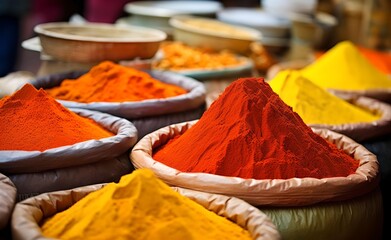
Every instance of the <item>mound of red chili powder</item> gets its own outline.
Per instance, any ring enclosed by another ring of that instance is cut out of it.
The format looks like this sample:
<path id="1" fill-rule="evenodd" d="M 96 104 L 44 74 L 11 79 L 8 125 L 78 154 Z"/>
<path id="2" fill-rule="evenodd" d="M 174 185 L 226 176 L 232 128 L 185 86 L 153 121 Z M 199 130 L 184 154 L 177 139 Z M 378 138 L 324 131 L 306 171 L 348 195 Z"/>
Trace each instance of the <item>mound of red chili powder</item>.
<path id="1" fill-rule="evenodd" d="M 73 144 L 93 139 L 99 139 L 113 136 L 113 134 L 97 124 L 93 120 L 79 116 L 64 107 L 53 98 L 48 95 L 43 89 L 37 90 L 30 84 L 26 84 L 23 88 L 18 91 L 11 96 L 0 99 L 0 150 L 20 150 L 31 151 L 35 150 L 42 151 L 49 149 Z"/>
<path id="2" fill-rule="evenodd" d="M 211 106 L 197 123 L 180 137 L 164 146 L 154 154 L 153 158 L 169 166 L 184 172 L 203 172 L 226 176 L 261 179 L 286 179 L 296 177 L 300 178 L 309 177 L 319 178 L 345 176 L 354 173 L 358 166 L 358 162 L 335 146 L 314 133 L 290 107 L 283 102 L 261 78 L 244 78 L 236 81 L 228 87 L 224 92 Z"/>

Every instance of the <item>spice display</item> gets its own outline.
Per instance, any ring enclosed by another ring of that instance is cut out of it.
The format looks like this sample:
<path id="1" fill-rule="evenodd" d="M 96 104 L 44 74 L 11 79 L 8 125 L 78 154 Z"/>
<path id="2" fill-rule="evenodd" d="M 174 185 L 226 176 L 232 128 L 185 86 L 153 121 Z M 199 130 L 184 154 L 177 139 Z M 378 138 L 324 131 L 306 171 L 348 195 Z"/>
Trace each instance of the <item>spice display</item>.
<path id="1" fill-rule="evenodd" d="M 163 58 L 153 63 L 152 68 L 160 70 L 172 70 L 176 71 L 181 70 L 206 70 L 219 69 L 223 68 L 236 66 L 244 64 L 245 60 L 236 56 L 228 51 L 215 52 L 202 48 L 191 47 L 184 44 L 180 42 L 166 42 L 161 45 L 161 49 L 163 53 Z"/>
<path id="2" fill-rule="evenodd" d="M 147 73 L 131 68 L 119 65 L 109 61 L 105 61 L 94 67 L 87 73 L 75 80 L 64 80 L 60 86 L 46 90 L 51 96 L 58 99 L 88 103 L 89 102 L 114 102 L 139 101 L 149 99 L 156 99 L 172 97 L 186 93 L 186 90 L 174 85 L 164 83 L 152 77 Z"/>
<path id="3" fill-rule="evenodd" d="M 261 78 L 244 78 L 233 82 L 211 106 L 197 123 L 179 137 L 154 152 L 153 159 L 184 172 L 202 172 L 235 177 L 261 179 L 286 179 L 296 177 L 300 178 L 309 177 L 319 178 L 343 176 L 347 176 L 355 172 L 358 166 L 358 162 L 335 146 L 314 133 L 291 108 L 284 103 Z"/>
<path id="4" fill-rule="evenodd" d="M 91 193 L 68 209 L 57 214 L 42 225 L 43 234 L 47 237 L 63 239 L 178 239 L 251 239 L 249 232 L 221 216 L 209 211 L 195 202 L 175 192 L 159 179 L 155 177 L 152 171 L 145 169 L 135 170 L 132 174 L 123 176 L 119 184 L 113 183 L 109 184 L 102 189 Z"/>
<path id="5" fill-rule="evenodd" d="M 316 84 L 324 88 L 329 88 L 343 90 L 361 90 L 374 89 L 391 88 L 391 81 L 388 77 L 373 66 L 360 52 L 352 43 L 346 41 L 338 44 L 326 53 L 315 62 L 302 70 L 302 75 Z"/>
<path id="6" fill-rule="evenodd" d="M 301 76 L 300 72 L 286 70 L 281 72 L 275 77 L 269 83 L 272 88 L 286 104 L 292 107 L 294 112 L 298 113 L 305 123 L 310 124 L 344 124 L 349 123 L 372 122 L 377 120 L 381 117 L 373 114 L 347 102 L 335 96 Z"/>
<path id="7" fill-rule="evenodd" d="M 0 127 L 1 131 L 0 138 L 0 150 L 20 150 L 31 151 L 36 150 L 41 151 L 62 146 L 71 145 L 76 143 L 93 139 L 99 139 L 113 136 L 113 134 L 100 126 L 90 119 L 84 118 L 68 110 L 47 94 L 43 89 L 37 90 L 30 84 L 26 84 L 23 88 L 18 91 L 11 96 L 0 99 Z"/>

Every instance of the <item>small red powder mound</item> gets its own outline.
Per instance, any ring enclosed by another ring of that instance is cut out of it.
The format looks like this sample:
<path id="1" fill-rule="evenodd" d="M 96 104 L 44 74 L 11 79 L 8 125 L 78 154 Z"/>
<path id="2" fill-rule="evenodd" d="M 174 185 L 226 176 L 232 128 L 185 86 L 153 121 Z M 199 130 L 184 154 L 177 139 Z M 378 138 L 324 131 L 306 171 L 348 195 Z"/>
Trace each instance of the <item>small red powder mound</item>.
<path id="1" fill-rule="evenodd" d="M 228 87 L 222 95 L 217 99 L 196 124 L 177 139 L 164 146 L 154 154 L 153 158 L 171 167 L 184 172 L 202 172 L 226 176 L 260 179 L 286 179 L 296 177 L 300 178 L 309 177 L 320 178 L 344 176 L 354 173 L 358 166 L 358 162 L 313 132 L 292 109 L 283 102 L 261 78 L 244 78 L 236 81 Z"/>
<path id="2" fill-rule="evenodd" d="M 29 151 L 36 150 L 41 151 L 62 146 L 71 145 L 76 143 L 93 139 L 99 139 L 113 136 L 113 133 L 106 130 L 91 120 L 80 116 L 70 111 L 57 102 L 42 89 L 38 91 L 31 85 L 27 84 L 21 89 L 9 97 L 6 97 L 0 100 L 0 150 L 24 150 Z"/>

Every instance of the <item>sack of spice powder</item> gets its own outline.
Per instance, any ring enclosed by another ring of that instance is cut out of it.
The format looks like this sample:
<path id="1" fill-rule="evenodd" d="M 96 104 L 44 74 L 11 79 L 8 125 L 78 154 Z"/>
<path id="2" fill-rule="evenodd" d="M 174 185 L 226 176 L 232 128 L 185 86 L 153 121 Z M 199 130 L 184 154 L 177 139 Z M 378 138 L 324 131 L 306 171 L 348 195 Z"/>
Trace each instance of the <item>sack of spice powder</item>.
<path id="1" fill-rule="evenodd" d="M 106 114 L 80 109 L 67 109 L 52 98 L 42 89 L 38 90 L 31 85 L 27 84 L 12 95 L 0 100 L 0 127 L 2 131 L 0 138 L 0 171 L 9 177 L 17 187 L 18 193 L 18 200 L 49 191 L 66 189 L 84 185 L 117 180 L 124 174 L 128 173 L 132 170 L 132 166 L 126 162 L 128 160 L 127 153 L 137 140 L 137 132 L 134 126 L 126 120 Z"/>
<path id="2" fill-rule="evenodd" d="M 316 133 L 335 144 L 360 162 L 359 167 L 354 174 L 347 177 L 335 177 L 318 179 L 314 178 L 268 179 L 248 179 L 195 172 L 182 172 L 160 163 L 152 158 L 152 152 L 172 139 L 188 130 L 196 121 L 178 124 L 163 128 L 146 136 L 136 144 L 132 151 L 131 157 L 134 168 L 147 168 L 153 170 L 155 174 L 167 184 L 184 188 L 236 197 L 244 200 L 264 211 L 273 221 L 276 225 L 283 238 L 292 239 L 349 239 L 353 238 L 364 239 L 370 236 L 374 239 L 381 233 L 383 212 L 381 194 L 377 189 L 378 179 L 378 164 L 374 155 L 352 140 L 344 136 L 325 129 L 312 129 Z M 345 215 L 355 212 L 354 217 L 335 221 Z"/>
<path id="3" fill-rule="evenodd" d="M 56 214 L 67 210 L 91 193 L 97 192 L 108 185 L 105 184 L 98 184 L 96 185 L 86 186 L 69 190 L 47 193 L 19 202 L 16 206 L 12 218 L 12 230 L 14 239 L 47 239 L 44 234 L 41 228 L 41 224 Z M 204 208 L 218 215 L 228 219 L 248 231 L 253 239 L 264 240 L 276 240 L 281 238 L 276 228 L 266 215 L 257 209 L 240 199 L 214 194 L 173 187 L 172 190 L 199 204 Z M 145 205 L 148 201 L 143 201 L 144 208 L 147 208 L 155 207 L 155 211 L 143 217 L 151 222 L 153 218 L 165 217 L 158 212 L 165 210 L 154 206 L 149 206 Z M 181 234 L 182 228 L 177 228 L 175 219 L 171 219 L 172 237 L 176 236 L 176 240 Z M 122 194 L 122 201 L 128 201 L 124 198 L 146 198 L 146 191 L 140 191 L 138 196 L 127 195 Z M 146 229 L 142 227 L 141 231 L 157 231 L 162 223 L 155 223 Z M 102 193 L 100 196 L 102 204 L 107 200 L 107 196 Z M 122 186 L 116 192 L 118 196 L 121 191 L 126 191 L 126 187 Z M 74 228 L 72 230 L 68 227 L 67 231 L 82 231 Z M 134 209 L 140 214 L 144 209 Z M 99 201 L 99 198 L 96 199 L 91 196 L 90 201 L 96 200 Z M 186 219 L 181 219 L 181 223 L 190 221 Z M 121 224 L 121 218 L 117 216 L 117 221 Z M 166 208 L 172 208 L 171 202 Z M 166 201 L 174 201 L 171 198 Z M 142 223 L 131 223 L 135 225 Z M 173 214 L 169 212 L 165 215 Z M 100 228 L 95 231 L 101 231 Z M 110 204 L 115 207 L 116 205 Z M 112 215 L 112 213 L 107 214 Z"/>
<path id="4" fill-rule="evenodd" d="M 18 201 L 46 192 L 68 189 L 80 186 L 113 181 L 117 181 L 123 175 L 132 171 L 134 167 L 129 164 L 128 152 L 137 140 L 137 131 L 131 123 L 123 119 L 106 114 L 82 109 L 70 109 L 74 112 L 81 116 L 92 119 L 114 133 L 117 133 L 113 137 L 77 143 L 73 145 L 50 149 L 42 152 L 32 151 L 12 151 L 12 154 L 7 154 L 11 151 L 0 151 L 0 156 L 8 155 L 7 161 L 0 164 L 0 168 L 14 183 L 18 190 Z"/>
<path id="5" fill-rule="evenodd" d="M 14 185 L 9 178 L 2 174 L 0 174 L 0 232 L 6 227 L 11 217 L 12 211 L 13 211 L 16 199 L 16 189 Z"/>
<path id="6" fill-rule="evenodd" d="M 301 216 L 304 208 L 307 214 L 303 219 L 312 219 L 308 222 L 301 221 L 297 228 L 303 229 L 309 239 L 343 239 L 342 236 L 350 236 L 350 240 L 356 237 L 369 239 L 380 232 L 382 209 L 380 194 L 377 190 L 379 181 L 378 164 L 375 156 L 363 147 L 347 137 L 326 129 L 310 129 L 296 113 L 280 99 L 261 78 L 238 79 L 226 89 L 204 114 L 198 122 L 191 122 L 173 125 L 159 130 L 146 136 L 133 148 L 131 156 L 133 165 L 137 168 L 147 168 L 153 170 L 157 176 L 170 185 L 191 189 L 237 197 L 263 208 L 271 207 L 277 212 L 288 207 L 293 209 L 276 223 L 284 238 L 299 239 L 300 232 L 296 233 L 296 227 L 288 222 L 296 215 Z M 317 211 L 316 207 L 326 201 L 330 211 L 340 216 L 350 214 L 349 209 L 360 212 L 354 217 L 335 223 L 335 219 L 325 217 L 325 207 Z M 353 200 L 360 197 L 364 198 L 361 205 L 355 204 Z M 359 225 L 363 219 L 371 223 L 365 228 Z M 325 232 L 332 235 L 319 236 Z"/>
<path id="7" fill-rule="evenodd" d="M 313 131 L 334 144 L 360 162 L 356 172 L 346 177 L 335 177 L 318 179 L 314 178 L 267 179 L 250 179 L 224 176 L 206 173 L 194 172 L 184 172 L 175 169 L 155 160 L 151 155 L 160 147 L 168 143 L 170 140 L 183 134 L 191 128 L 197 121 L 171 125 L 149 134 L 139 141 L 133 148 L 131 155 L 131 159 L 135 168 L 145 168 L 152 169 L 156 175 L 170 185 L 191 189 L 216 193 L 241 198 L 254 205 L 289 206 L 301 206 L 319 203 L 329 201 L 339 201 L 353 198 L 370 192 L 378 187 L 378 163 L 375 156 L 363 147 L 347 137 L 326 129 L 318 129 L 314 128 Z M 321 189 L 322 194 L 320 194 L 314 189 Z"/>
<path id="8" fill-rule="evenodd" d="M 88 72 L 73 72 L 56 74 L 38 78 L 31 82 L 36 87 L 45 89 L 62 104 L 67 107 L 88 109 L 107 113 L 128 119 L 134 123 L 141 137 L 161 127 L 176 123 L 198 119 L 204 111 L 205 97 L 206 92 L 203 84 L 191 78 L 174 73 L 155 71 L 146 72 L 123 66 L 110 62 L 103 62 L 94 67 Z"/>
<path id="9" fill-rule="evenodd" d="M 340 96 L 346 101 L 354 105 L 366 110 L 374 115 L 381 116 L 378 120 L 372 122 L 352 123 L 342 124 L 338 125 L 322 124 L 308 124 L 312 127 L 319 128 L 323 128 L 328 129 L 340 133 L 349 137 L 356 141 L 361 142 L 365 140 L 378 139 L 391 133 L 391 106 L 387 104 L 374 99 L 369 98 L 361 96 Z"/>
<path id="10" fill-rule="evenodd" d="M 268 79 L 274 78 L 279 71 L 290 69 L 301 69 L 302 75 L 325 89 L 342 98 L 364 96 L 386 102 L 391 104 L 391 78 L 380 70 L 376 68 L 376 63 L 371 62 L 364 50 L 360 52 L 362 48 L 358 47 L 347 41 L 343 41 L 335 46 L 315 61 L 308 60 L 302 61 L 293 61 L 280 63 L 273 66 L 269 69 L 267 75 Z"/>
<path id="11" fill-rule="evenodd" d="M 307 125 L 319 128 L 325 128 L 345 135 L 356 141 L 361 141 L 371 139 L 378 138 L 391 133 L 391 106 L 377 100 L 361 96 L 357 97 L 348 96 L 342 99 L 332 94 L 303 77 L 299 71 L 289 70 L 278 72 L 277 76 L 268 82 L 275 93 L 300 116 Z"/>

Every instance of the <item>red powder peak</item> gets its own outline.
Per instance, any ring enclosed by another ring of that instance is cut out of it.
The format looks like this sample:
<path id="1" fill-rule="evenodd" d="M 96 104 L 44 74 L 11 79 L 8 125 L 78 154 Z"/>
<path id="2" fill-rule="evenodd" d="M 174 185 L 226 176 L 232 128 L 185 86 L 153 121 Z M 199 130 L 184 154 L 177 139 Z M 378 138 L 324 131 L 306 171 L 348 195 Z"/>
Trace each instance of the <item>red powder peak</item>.
<path id="1" fill-rule="evenodd" d="M 25 85 L 11 96 L 10 97 L 9 96 L 10 100 L 15 99 L 30 99 L 35 97 L 38 93 L 38 91 L 33 85 L 29 84 L 25 84 Z"/>
<path id="2" fill-rule="evenodd" d="M 98 139 L 111 136 L 112 134 L 89 119 L 83 118 L 64 107 L 53 98 L 48 95 L 43 89 L 37 90 L 31 84 L 26 84 L 19 90 L 12 95 L 1 100 L 0 103 L 0 127 L 1 131 L 0 138 L 0 150 L 27 150 L 25 151 L 37 150 L 42 151 L 48 149 L 72 144 L 92 139 Z"/>
<path id="3" fill-rule="evenodd" d="M 284 103 L 261 78 L 244 78 L 236 81 L 226 88 L 223 94 L 217 99 L 196 124 L 176 140 L 165 146 L 154 155 L 155 159 L 169 166 L 185 172 L 203 172 L 227 176 L 261 179 L 285 179 L 295 177 L 312 177 L 319 178 L 341 176 L 346 176 L 354 172 L 359 163 L 342 152 L 312 131 L 291 108 Z"/>

